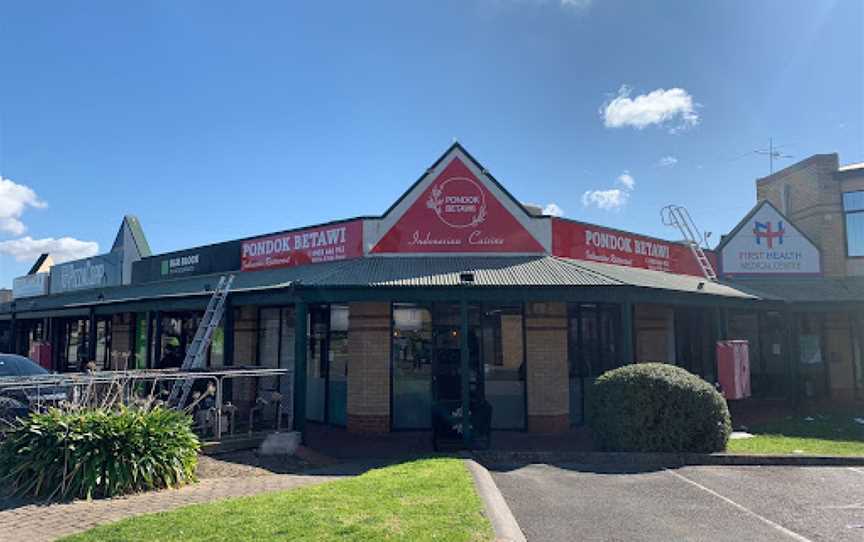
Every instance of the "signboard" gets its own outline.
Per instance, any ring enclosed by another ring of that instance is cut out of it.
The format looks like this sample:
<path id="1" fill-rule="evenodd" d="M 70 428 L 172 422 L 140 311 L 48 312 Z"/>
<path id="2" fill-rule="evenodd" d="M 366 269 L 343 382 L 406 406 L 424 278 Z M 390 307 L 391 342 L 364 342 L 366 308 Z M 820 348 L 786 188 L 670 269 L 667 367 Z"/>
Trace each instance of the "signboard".
<path id="1" fill-rule="evenodd" d="M 231 241 L 225 243 L 148 257 L 134 262 L 132 269 L 132 283 L 141 283 L 227 271 L 234 271 L 240 269 L 240 261 L 241 241 Z"/>
<path id="2" fill-rule="evenodd" d="M 459 158 L 454 158 L 428 186 L 373 248 L 371 253 L 450 253 L 454 252 L 535 253 L 545 252 L 543 247 L 486 186 L 473 173 Z"/>
<path id="3" fill-rule="evenodd" d="M 41 272 L 15 278 L 13 281 L 12 295 L 14 299 L 45 295 L 49 293 L 50 274 L 47 272 Z"/>
<path id="4" fill-rule="evenodd" d="M 121 284 L 122 276 L 122 253 L 109 253 L 103 255 L 61 264 L 56 264 L 51 268 L 50 277 L 50 292 L 53 294 L 85 289 L 117 285 Z"/>
<path id="5" fill-rule="evenodd" d="M 689 247 L 685 245 L 620 231 L 556 218 L 552 222 L 552 237 L 553 255 L 569 258 L 654 270 L 672 273 L 699 276 L 705 275 Z M 706 254 L 711 261 L 713 255 Z"/>
<path id="6" fill-rule="evenodd" d="M 816 275 L 821 273 L 821 256 L 817 247 L 812 243 L 774 207 L 766 201 L 759 204 L 721 246 L 721 267 L 723 275 Z"/>
<path id="7" fill-rule="evenodd" d="M 241 271 L 249 271 L 279 268 L 334 261 L 362 257 L 363 253 L 363 229 L 362 220 L 347 222 L 271 235 L 243 241 L 241 248 Z"/>

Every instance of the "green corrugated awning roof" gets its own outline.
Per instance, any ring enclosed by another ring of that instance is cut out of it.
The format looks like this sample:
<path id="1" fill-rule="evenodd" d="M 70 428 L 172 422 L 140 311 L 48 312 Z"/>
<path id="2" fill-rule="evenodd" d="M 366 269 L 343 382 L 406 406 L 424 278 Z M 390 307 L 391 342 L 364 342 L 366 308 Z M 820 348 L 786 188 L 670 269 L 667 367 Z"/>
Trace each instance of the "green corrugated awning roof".
<path id="1" fill-rule="evenodd" d="M 738 278 L 729 283 L 737 288 L 763 298 L 781 300 L 793 303 L 847 303 L 864 302 L 864 277 L 835 278 L 825 277 L 778 277 L 774 278 Z"/>
<path id="2" fill-rule="evenodd" d="M 308 288 L 430 288 L 464 286 L 461 276 L 464 272 L 473 274 L 473 287 L 634 287 L 710 296 L 718 296 L 745 299 L 758 299 L 758 295 L 746 292 L 727 284 L 711 282 L 704 278 L 549 256 L 487 256 L 441 257 L 418 256 L 414 257 L 372 257 L 273 270 L 241 273 L 237 271 L 232 292 L 247 292 L 281 289 L 293 286 Z M 219 273 L 152 283 L 85 290 L 57 295 L 20 299 L 16 311 L 31 311 L 206 295 L 217 284 Z M 0 305 L 0 313 L 9 312 L 10 307 Z"/>

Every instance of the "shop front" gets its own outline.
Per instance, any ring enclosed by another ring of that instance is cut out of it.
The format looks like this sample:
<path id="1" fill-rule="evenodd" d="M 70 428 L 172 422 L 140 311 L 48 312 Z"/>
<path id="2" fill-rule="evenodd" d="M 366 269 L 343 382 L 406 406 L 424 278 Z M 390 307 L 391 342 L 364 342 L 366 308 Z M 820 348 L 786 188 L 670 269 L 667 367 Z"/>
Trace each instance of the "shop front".
<path id="1" fill-rule="evenodd" d="M 562 432 L 585 422 L 591 385 L 601 373 L 628 363 L 658 361 L 677 364 L 713 382 L 716 378 L 714 344 L 721 338 L 739 338 L 728 314 L 771 320 L 772 311 L 787 314 L 758 295 L 707 278 L 687 245 L 532 212 L 514 198 L 457 143 L 427 170 L 382 216 L 350 219 L 154 256 L 135 257 L 127 285 L 123 273 L 111 275 L 108 268 L 125 269 L 112 254 L 76 263 L 68 270 L 52 268 L 51 283 L 58 282 L 58 293 L 39 297 L 27 317 L 44 314 L 57 349 L 56 370 L 175 369 L 181 364 L 219 275 L 235 274 L 225 314 L 210 345 L 205 368 L 255 367 L 289 369 L 289 374 L 226 387 L 226 399 L 236 406 L 281 405 L 279 413 L 301 430 L 309 423 L 344 428 L 351 432 L 430 431 L 470 443 L 492 431 Z M 16 333 L 32 332 L 10 307 L 0 317 Z M 774 386 L 771 362 L 765 362 L 766 390 Z M 277 415 L 271 407 L 259 409 L 263 420 Z M 740 334 L 752 332 L 752 325 L 744 323 Z M 783 336 L 781 354 L 787 351 L 788 337 Z"/>

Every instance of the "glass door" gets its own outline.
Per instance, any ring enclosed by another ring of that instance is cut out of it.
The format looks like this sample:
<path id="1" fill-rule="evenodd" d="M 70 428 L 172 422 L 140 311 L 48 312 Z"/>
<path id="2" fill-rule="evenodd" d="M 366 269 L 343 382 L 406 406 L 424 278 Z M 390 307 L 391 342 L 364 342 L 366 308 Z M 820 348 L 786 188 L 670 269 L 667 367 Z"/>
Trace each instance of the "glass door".
<path id="1" fill-rule="evenodd" d="M 329 308 L 325 305 L 309 307 L 309 330 L 307 364 L 306 419 L 312 421 L 321 422 L 325 421 L 326 382 L 328 353 Z"/>
<path id="2" fill-rule="evenodd" d="M 327 379 L 327 405 L 326 414 L 327 422 L 334 425 L 345 426 L 347 419 L 347 391 L 348 361 L 349 355 L 348 342 L 349 309 L 348 305 L 330 305 L 329 319 L 326 381 Z"/>
<path id="3" fill-rule="evenodd" d="M 433 410 L 433 428 L 437 438 L 448 439 L 462 439 L 462 426 L 458 418 L 462 416 L 462 373 L 461 369 L 462 319 L 460 304 L 433 304 L 432 396 Z M 468 334 L 467 338 L 469 374 L 469 400 L 473 408 L 484 403 L 484 390 L 483 373 L 481 369 L 481 342 L 480 311 L 478 306 L 469 306 L 468 315 Z"/>

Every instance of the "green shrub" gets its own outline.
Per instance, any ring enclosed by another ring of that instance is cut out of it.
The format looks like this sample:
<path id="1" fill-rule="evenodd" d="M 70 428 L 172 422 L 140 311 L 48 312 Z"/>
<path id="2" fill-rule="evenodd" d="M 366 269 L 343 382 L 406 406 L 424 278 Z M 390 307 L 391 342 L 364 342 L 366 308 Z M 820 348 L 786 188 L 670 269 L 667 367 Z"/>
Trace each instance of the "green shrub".
<path id="1" fill-rule="evenodd" d="M 0 482 L 13 495 L 54 498 L 83 498 L 108 497 L 146 490 L 180 486 L 195 479 L 199 442 L 191 429 L 191 417 L 176 411 L 158 407 L 151 410 L 127 408 L 113 410 L 95 409 L 64 411 L 53 409 L 45 413 L 33 413 L 7 434 L 7 438 L 0 445 Z"/>
<path id="2" fill-rule="evenodd" d="M 604 373 L 595 381 L 591 404 L 592 414 L 590 421 L 596 445 L 603 450 L 645 452 L 711 452 L 724 451 L 731 429 L 730 415 L 724 398 L 711 384 L 681 368 L 661 363 L 646 363 L 626 366 Z"/>

